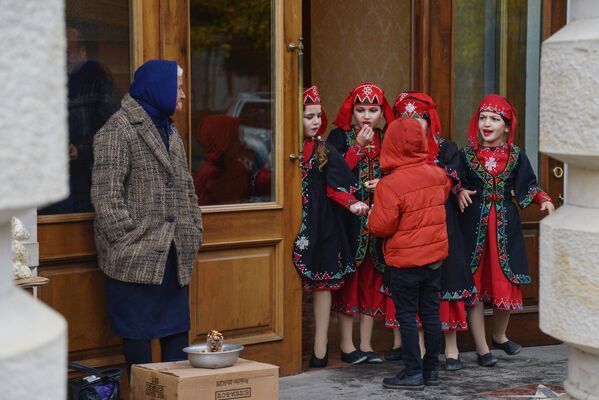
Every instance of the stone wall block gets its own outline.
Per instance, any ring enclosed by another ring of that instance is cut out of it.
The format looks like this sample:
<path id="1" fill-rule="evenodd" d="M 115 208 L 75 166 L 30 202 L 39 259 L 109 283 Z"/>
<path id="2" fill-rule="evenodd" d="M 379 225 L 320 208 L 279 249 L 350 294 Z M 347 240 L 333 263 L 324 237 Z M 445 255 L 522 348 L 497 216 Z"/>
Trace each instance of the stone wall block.
<path id="1" fill-rule="evenodd" d="M 66 89 L 65 24 L 63 0 L 0 0 L 0 83 L 0 180 L 0 187 L 4 188 L 0 197 L 0 210 L 10 210 L 41 206 L 66 197 L 68 193 L 67 126 Z"/>
<path id="2" fill-rule="evenodd" d="M 599 32 L 599 19 L 585 19 L 571 22 L 543 43 L 541 59 L 540 138 L 540 151 L 562 161 L 585 167 L 599 168 L 599 104 Z"/>

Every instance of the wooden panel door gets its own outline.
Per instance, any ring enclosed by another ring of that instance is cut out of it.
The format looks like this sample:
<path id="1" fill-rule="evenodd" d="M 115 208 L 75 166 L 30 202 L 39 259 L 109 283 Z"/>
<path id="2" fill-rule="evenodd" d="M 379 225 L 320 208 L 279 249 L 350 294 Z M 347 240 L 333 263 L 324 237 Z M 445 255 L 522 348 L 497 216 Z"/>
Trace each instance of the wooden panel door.
<path id="1" fill-rule="evenodd" d="M 251 18 L 252 6 L 269 6 L 272 29 L 269 29 L 272 51 L 268 67 L 272 77 L 272 148 L 269 157 L 272 163 L 271 199 L 267 201 L 202 207 L 204 217 L 205 243 L 197 258 L 197 266 L 190 289 L 190 299 L 192 316 L 191 341 L 204 341 L 207 329 L 217 329 L 223 332 L 227 341 L 246 345 L 243 357 L 281 365 L 281 374 L 297 373 L 301 367 L 301 283 L 291 263 L 292 244 L 299 225 L 301 208 L 299 167 L 288 156 L 297 151 L 299 130 L 298 55 L 287 50 L 287 43 L 296 42 L 301 33 L 301 2 L 297 0 L 273 1 L 238 1 L 234 3 L 236 11 Z M 69 328 L 69 358 L 94 366 L 122 365 L 121 340 L 111 332 L 105 310 L 104 277 L 98 269 L 93 233 L 93 213 L 70 213 L 38 216 L 38 238 L 40 245 L 40 261 L 39 274 L 50 279 L 50 284 L 38 290 L 40 299 L 66 317 Z M 124 2 L 110 10 L 100 7 L 106 2 L 98 2 L 99 8 L 81 6 L 74 18 L 85 28 L 108 19 L 111 13 L 124 9 L 126 28 L 126 38 L 130 38 L 131 70 L 117 70 L 123 83 L 121 94 L 127 91 L 132 71 L 146 60 L 157 58 L 176 60 L 184 69 L 184 85 L 188 88 L 186 110 L 175 116 L 175 124 L 189 147 L 189 160 L 193 159 L 194 136 L 192 83 L 194 78 L 190 45 L 191 1 L 166 0 L 154 1 L 131 0 L 127 10 Z"/>
<path id="2" fill-rule="evenodd" d="M 442 123 L 443 136 L 452 139 L 461 147 L 465 145 L 466 130 L 463 121 L 467 122 L 483 94 L 495 92 L 504 94 L 514 102 L 518 111 L 520 132 L 516 139 L 516 144 L 526 149 L 525 119 L 529 116 L 525 103 L 526 52 L 522 53 L 526 46 L 526 11 L 528 2 L 519 0 L 499 0 L 484 2 L 468 0 L 415 0 L 415 13 L 413 51 L 415 69 L 413 89 L 427 91 L 437 102 Z M 521 212 L 532 284 L 523 287 L 524 310 L 512 314 L 509 330 L 510 338 L 525 345 L 535 345 L 555 343 L 554 339 L 542 333 L 538 325 L 539 221 L 544 216 L 535 205 Z M 459 80 L 465 80 L 472 65 L 482 61 L 484 47 L 490 43 L 482 43 L 481 35 L 463 34 L 464 29 L 477 25 L 479 30 L 489 18 L 489 11 L 503 17 L 498 24 L 503 24 L 498 30 L 500 37 L 491 40 L 491 46 L 496 46 L 496 59 L 491 59 L 486 68 L 490 68 L 495 77 L 481 76 L 465 86 Z M 553 198 L 556 206 L 560 204 L 560 197 L 563 192 L 563 183 L 559 177 L 561 163 L 539 154 L 538 177 L 541 185 Z M 541 5 L 541 39 L 545 39 L 565 24 L 566 0 L 544 0 Z M 473 349 L 473 343 L 469 334 L 460 334 L 461 349 Z M 487 317 L 487 332 L 491 332 L 491 320 Z M 492 310 L 486 310 L 486 316 L 490 317 Z M 537 117 L 534 111 L 529 118 Z M 467 22 L 478 21 L 475 25 Z"/>
<path id="3" fill-rule="evenodd" d="M 194 178 L 203 213 L 205 241 L 198 257 L 190 293 L 192 314 L 191 341 L 204 342 L 208 331 L 214 329 L 221 331 L 227 341 L 245 345 L 243 357 L 280 365 L 282 374 L 299 373 L 301 365 L 301 284 L 291 262 L 292 246 L 299 225 L 300 211 L 300 178 L 298 165 L 288 157 L 298 148 L 299 104 L 298 55 L 287 48 L 288 43 L 297 42 L 301 32 L 301 1 L 237 1 L 235 14 L 229 14 L 224 6 L 191 6 L 191 61 L 190 115 L 191 126 L 189 138 Z M 253 25 L 255 29 L 228 35 L 226 24 Z M 257 182 L 263 172 L 270 176 L 267 190 L 258 194 Z M 210 28 L 223 33 L 210 41 L 203 34 Z M 232 137 L 224 144 L 223 137 L 230 122 L 234 128 Z M 236 163 L 244 157 L 244 168 Z M 233 64 L 243 57 L 244 65 Z M 250 185 L 244 175 L 250 171 Z M 262 26 L 270 20 L 270 27 Z M 227 46 L 227 54 L 220 50 Z M 210 121 L 221 121 L 213 126 Z"/>

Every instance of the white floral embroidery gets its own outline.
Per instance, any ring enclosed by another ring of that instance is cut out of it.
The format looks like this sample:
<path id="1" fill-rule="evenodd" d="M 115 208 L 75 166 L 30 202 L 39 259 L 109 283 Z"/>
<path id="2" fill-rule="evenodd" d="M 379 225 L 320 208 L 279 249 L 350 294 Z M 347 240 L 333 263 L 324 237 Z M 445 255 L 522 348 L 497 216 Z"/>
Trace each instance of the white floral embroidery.
<path id="1" fill-rule="evenodd" d="M 296 245 L 300 250 L 304 250 L 308 247 L 309 243 L 309 242 L 305 236 L 300 236 L 296 241 Z"/>
<path id="2" fill-rule="evenodd" d="M 363 90 L 363 91 L 367 96 L 371 94 L 372 92 L 372 87 L 370 86 L 365 86 Z"/>
<path id="3" fill-rule="evenodd" d="M 485 167 L 487 170 L 494 171 L 497 166 L 497 162 L 495 158 L 496 157 L 491 157 L 487 159 L 485 163 Z"/>
<path id="4" fill-rule="evenodd" d="M 406 112 L 410 113 L 410 114 L 414 112 L 416 108 L 414 103 L 408 102 L 405 107 Z"/>

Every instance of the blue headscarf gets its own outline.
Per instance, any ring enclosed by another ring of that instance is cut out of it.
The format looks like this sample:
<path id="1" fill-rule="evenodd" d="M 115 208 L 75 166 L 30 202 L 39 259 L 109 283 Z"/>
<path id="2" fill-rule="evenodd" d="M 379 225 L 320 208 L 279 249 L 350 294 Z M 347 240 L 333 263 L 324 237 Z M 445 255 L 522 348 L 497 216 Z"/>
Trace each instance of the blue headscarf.
<path id="1" fill-rule="evenodd" d="M 146 62 L 136 70 L 133 81 L 130 86 L 130 94 L 142 107 L 149 115 L 157 126 L 163 127 L 167 133 L 171 133 L 171 126 L 172 122 L 169 117 L 174 113 L 176 109 L 178 84 L 177 81 L 177 64 L 175 61 L 161 60 L 151 60 Z"/>

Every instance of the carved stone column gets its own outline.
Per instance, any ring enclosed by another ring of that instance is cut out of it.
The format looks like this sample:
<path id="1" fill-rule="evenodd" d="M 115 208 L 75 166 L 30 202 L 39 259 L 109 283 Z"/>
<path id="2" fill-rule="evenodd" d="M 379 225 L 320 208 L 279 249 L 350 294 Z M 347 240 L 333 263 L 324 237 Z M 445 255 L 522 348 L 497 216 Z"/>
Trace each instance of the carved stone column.
<path id="1" fill-rule="evenodd" d="M 11 242 L 10 217 L 63 198 L 68 194 L 65 41 L 64 0 L 0 0 L 0 114 L 0 272 L 0 398 L 20 400 L 40 399 L 65 400 L 66 394 L 67 333 L 64 318 L 13 285 L 13 272 L 11 262 Z"/>
<path id="2" fill-rule="evenodd" d="M 540 327 L 544 332 L 567 343 L 569 347 L 569 374 L 564 386 L 569 396 L 576 399 L 599 399 L 599 5 L 597 1 L 573 0 L 570 4 L 571 22 L 543 43 L 541 62 L 540 137 L 540 151 L 566 163 L 565 186 L 565 203 L 558 211 L 541 221 L 540 254 Z"/>

